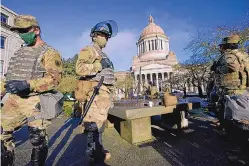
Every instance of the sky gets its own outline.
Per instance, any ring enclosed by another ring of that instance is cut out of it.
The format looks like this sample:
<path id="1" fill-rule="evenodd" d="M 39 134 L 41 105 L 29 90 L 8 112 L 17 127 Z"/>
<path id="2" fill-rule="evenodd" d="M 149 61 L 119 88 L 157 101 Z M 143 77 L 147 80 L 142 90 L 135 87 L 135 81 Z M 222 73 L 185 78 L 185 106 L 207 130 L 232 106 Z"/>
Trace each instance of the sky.
<path id="1" fill-rule="evenodd" d="M 187 60 L 190 55 L 183 50 L 192 38 L 191 34 L 195 34 L 199 30 L 205 28 L 214 28 L 221 25 L 232 25 L 244 18 L 249 9 L 249 0 L 159 0 L 79 0 L 2 0 L 2 4 L 19 14 L 29 14 L 36 17 L 41 27 L 42 33 L 42 38 L 50 45 L 57 49 L 61 54 L 63 58 L 71 57 L 78 53 L 83 48 L 91 43 L 89 34 L 91 29 L 96 23 L 107 20 L 115 20 L 119 27 L 119 31 L 117 35 L 109 40 L 107 46 L 104 50 L 113 62 L 116 71 L 120 71 L 129 70 L 132 63 L 132 59 L 137 53 L 136 43 L 142 31 L 148 24 L 148 18 L 150 14 L 154 17 L 155 23 L 163 28 L 166 34 L 170 39 L 170 50 L 176 53 L 177 59 L 181 62 Z"/>

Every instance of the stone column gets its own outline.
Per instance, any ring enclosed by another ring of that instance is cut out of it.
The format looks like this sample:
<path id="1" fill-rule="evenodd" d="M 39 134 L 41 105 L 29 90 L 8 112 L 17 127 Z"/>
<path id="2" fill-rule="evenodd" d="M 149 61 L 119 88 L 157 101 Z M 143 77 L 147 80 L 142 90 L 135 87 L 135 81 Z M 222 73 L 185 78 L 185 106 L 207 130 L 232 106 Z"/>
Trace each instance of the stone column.
<path id="1" fill-rule="evenodd" d="M 139 46 L 137 42 L 137 55 L 139 55 Z"/>
<path id="2" fill-rule="evenodd" d="M 150 42 L 146 41 L 146 52 L 149 51 L 149 43 Z"/>
<path id="3" fill-rule="evenodd" d="M 147 73 L 145 73 L 145 83 L 149 82 L 147 80 Z"/>
<path id="4" fill-rule="evenodd" d="M 159 91 L 159 86 L 158 77 L 158 73 L 156 73 L 156 80 L 157 88 Z"/>
<path id="5" fill-rule="evenodd" d="M 156 51 L 157 50 L 159 50 L 159 39 L 156 39 L 157 45 Z"/>
<path id="6" fill-rule="evenodd" d="M 162 74 L 162 79 L 164 82 L 165 77 L 164 79 L 164 72 L 160 74 Z"/>
<path id="7" fill-rule="evenodd" d="M 144 50 L 146 53 L 147 49 L 147 43 L 148 42 L 144 41 L 144 48 L 145 46 Z"/>
<path id="8" fill-rule="evenodd" d="M 150 81 L 153 82 L 153 76 L 152 78 L 153 74 L 154 73 L 150 73 Z"/>

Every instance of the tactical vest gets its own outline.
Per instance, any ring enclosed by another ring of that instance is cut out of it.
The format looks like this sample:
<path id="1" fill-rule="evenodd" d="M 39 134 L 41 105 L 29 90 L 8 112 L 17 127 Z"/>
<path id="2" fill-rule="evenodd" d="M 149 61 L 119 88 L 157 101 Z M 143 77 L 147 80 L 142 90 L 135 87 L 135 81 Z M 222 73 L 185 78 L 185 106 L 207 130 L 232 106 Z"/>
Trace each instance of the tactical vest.
<path id="1" fill-rule="evenodd" d="M 28 80 L 41 78 L 44 76 L 45 70 L 41 63 L 41 59 L 45 52 L 46 51 L 51 47 L 46 44 L 39 46 L 35 48 L 27 47 L 23 47 L 16 51 L 14 55 L 10 60 L 9 65 L 6 76 L 6 80 Z"/>
<path id="2" fill-rule="evenodd" d="M 114 71 L 112 68 L 106 68 L 101 71 L 102 72 L 97 73 L 97 75 L 92 79 L 98 81 L 100 80 L 101 76 L 104 76 L 104 80 L 103 84 L 110 85 L 114 85 L 115 82 Z M 95 46 L 93 46 L 94 50 L 103 58 L 105 58 L 109 59 L 107 55 L 100 49 Z"/>
<path id="3" fill-rule="evenodd" d="M 247 62 L 246 63 L 245 58 L 247 58 L 248 61 L 249 59 L 245 56 L 249 56 L 247 54 L 243 54 L 243 53 L 237 50 L 230 50 L 225 53 L 233 54 L 237 59 L 240 65 L 240 67 L 234 72 L 229 72 L 227 69 L 226 64 L 221 63 L 224 62 L 223 59 L 225 55 L 225 54 L 222 55 L 217 62 L 215 84 L 220 88 L 228 90 L 244 90 L 248 88 L 249 86 L 249 78 L 248 74 L 249 68 L 249 62 Z M 217 68 L 220 68 L 220 71 L 217 70 Z M 223 73 L 219 72 L 222 71 L 223 71 Z"/>

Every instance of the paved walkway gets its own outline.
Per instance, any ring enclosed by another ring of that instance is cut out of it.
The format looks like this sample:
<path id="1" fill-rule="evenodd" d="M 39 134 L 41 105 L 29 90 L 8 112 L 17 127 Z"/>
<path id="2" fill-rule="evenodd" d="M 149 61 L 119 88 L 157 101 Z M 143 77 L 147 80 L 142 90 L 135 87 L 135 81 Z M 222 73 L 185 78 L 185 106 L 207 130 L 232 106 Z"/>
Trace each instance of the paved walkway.
<path id="1" fill-rule="evenodd" d="M 177 166 L 190 166 L 201 165 L 205 166 L 214 165 L 228 165 L 223 152 L 221 148 L 223 144 L 216 136 L 214 127 L 207 121 L 190 118 L 189 128 L 178 134 L 174 133 L 170 131 L 166 131 L 154 124 L 152 130 L 155 138 L 154 142 L 139 146 L 132 145 L 121 138 L 114 128 L 112 129 L 106 129 L 104 135 L 104 145 L 112 153 L 112 158 L 108 164 L 114 166 L 166 166 L 170 165 Z M 82 166 L 87 165 L 84 155 L 84 152 L 86 148 L 86 136 L 83 134 L 77 134 L 81 131 L 77 127 L 78 119 L 73 119 L 62 116 L 53 121 L 53 125 L 48 130 L 50 136 L 49 147 L 49 154 L 45 165 L 51 166 L 53 165 L 60 166 Z M 17 146 L 16 151 L 16 166 L 23 166 L 28 165 L 32 148 L 28 140 L 27 126 L 23 128 L 15 133 Z"/>

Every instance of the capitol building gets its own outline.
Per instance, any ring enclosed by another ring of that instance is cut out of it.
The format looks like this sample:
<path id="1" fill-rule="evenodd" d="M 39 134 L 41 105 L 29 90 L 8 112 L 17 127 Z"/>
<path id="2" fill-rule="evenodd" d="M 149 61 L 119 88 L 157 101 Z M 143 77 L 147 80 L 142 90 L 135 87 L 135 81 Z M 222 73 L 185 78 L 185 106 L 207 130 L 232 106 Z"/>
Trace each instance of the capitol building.
<path id="1" fill-rule="evenodd" d="M 148 24 L 142 31 L 136 44 L 137 46 L 137 55 L 133 57 L 131 66 L 130 71 L 125 71 L 115 72 L 115 77 L 119 80 L 125 79 L 128 75 L 132 75 L 135 81 L 134 84 L 135 84 L 131 92 L 135 95 L 142 92 L 145 85 L 151 82 L 156 86 L 159 92 L 161 92 L 168 81 L 167 80 L 175 73 L 179 73 L 179 71 L 174 70 L 173 67 L 174 65 L 179 64 L 175 53 L 170 48 L 170 38 L 166 35 L 164 31 L 160 26 L 156 24 L 154 18 L 149 15 Z M 192 92 L 197 93 L 198 91 L 197 87 L 194 87 L 189 81 L 186 88 L 186 92 Z M 120 98 L 124 98 L 124 91 L 121 89 L 117 89 L 116 93 Z M 205 91 L 205 86 L 202 85 L 202 90 Z M 139 82 L 141 80 L 139 88 Z"/>
<path id="2" fill-rule="evenodd" d="M 155 23 L 154 18 L 150 15 L 148 25 L 143 29 L 137 42 L 137 55 L 133 57 L 131 69 L 132 74 L 133 73 L 135 80 L 137 86 L 140 78 L 141 80 L 141 84 L 145 84 L 151 81 L 155 85 L 156 85 L 159 91 L 161 91 L 163 86 L 163 82 L 169 78 L 173 73 L 173 65 L 178 63 L 176 56 L 174 52 L 170 50 L 170 39 L 165 33 L 163 29 Z"/>

